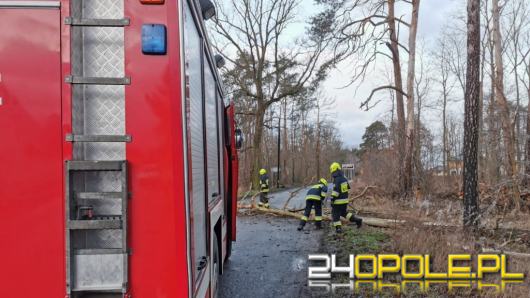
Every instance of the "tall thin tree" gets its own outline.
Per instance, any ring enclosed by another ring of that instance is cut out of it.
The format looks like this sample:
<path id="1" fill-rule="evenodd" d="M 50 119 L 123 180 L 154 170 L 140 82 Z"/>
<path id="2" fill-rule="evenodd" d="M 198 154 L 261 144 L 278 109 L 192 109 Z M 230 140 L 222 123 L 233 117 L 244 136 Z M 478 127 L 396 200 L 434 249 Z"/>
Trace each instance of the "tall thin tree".
<path id="1" fill-rule="evenodd" d="M 468 227 L 474 226 L 478 226 L 479 205 L 478 182 L 478 148 L 479 126 L 480 98 L 480 53 L 481 49 L 480 38 L 480 0 L 468 0 L 467 12 L 468 16 L 467 26 L 468 30 L 467 37 L 467 68 L 466 79 L 464 133 L 464 159 L 463 180 L 464 202 L 464 225 Z"/>
<path id="2" fill-rule="evenodd" d="M 405 162 L 404 168 L 405 172 L 405 186 L 404 193 L 410 196 L 413 184 L 413 164 L 415 144 L 414 138 L 415 134 L 414 130 L 415 126 L 414 121 L 415 117 L 414 108 L 414 89 L 416 57 L 416 44 L 419 16 L 420 0 L 412 0 L 412 13 L 409 34 L 409 54 L 407 76 L 407 126 L 406 134 L 407 138 Z"/>
<path id="3" fill-rule="evenodd" d="M 506 169 L 512 181 L 513 196 L 515 205 L 518 210 L 520 209 L 520 195 L 517 166 L 516 161 L 516 155 L 514 129 L 511 119 L 510 107 L 505 93 L 504 80 L 503 45 L 500 26 L 500 11 L 499 0 L 492 0 L 493 30 L 494 56 L 495 58 L 495 82 L 496 102 L 498 106 L 501 120 L 503 137 L 506 154 Z"/>

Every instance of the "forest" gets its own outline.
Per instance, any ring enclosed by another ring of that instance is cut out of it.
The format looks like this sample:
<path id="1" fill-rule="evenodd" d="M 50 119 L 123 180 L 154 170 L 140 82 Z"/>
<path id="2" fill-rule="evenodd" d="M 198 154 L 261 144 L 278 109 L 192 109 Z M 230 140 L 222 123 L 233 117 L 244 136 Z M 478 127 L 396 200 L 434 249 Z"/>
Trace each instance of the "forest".
<path id="1" fill-rule="evenodd" d="M 478 0 L 456 1 L 402 0 L 322 0 L 308 1 L 286 0 L 223 0 L 218 5 L 218 16 L 211 29 L 215 49 L 228 61 L 222 72 L 228 96 L 237 106 L 237 123 L 246 138 L 240 153 L 240 213 L 252 215 L 257 211 L 273 216 L 308 219 L 293 202 L 300 201 L 305 190 L 322 177 L 329 179 L 329 164 L 336 161 L 349 168 L 346 176 L 350 181 L 349 206 L 369 228 L 359 230 L 349 229 L 340 238 L 329 228 L 323 233 L 322 248 L 326 253 L 342 252 L 342 262 L 347 262 L 347 254 L 392 252 L 443 255 L 433 262 L 436 270 L 442 270 L 448 255 L 455 252 L 475 254 L 486 253 L 503 253 L 513 258 L 513 269 L 529 274 L 530 217 L 530 2 L 526 0 Z M 262 168 L 269 170 L 273 190 L 270 210 L 255 206 L 258 193 L 258 171 Z M 487 297 L 520 297 L 527 294 L 530 284 L 525 286 L 486 292 Z M 474 285 L 453 295 L 457 297 L 479 295 Z M 324 220 L 330 220 L 331 208 L 323 204 Z M 445 297 L 451 290 L 434 290 L 434 297 Z"/>

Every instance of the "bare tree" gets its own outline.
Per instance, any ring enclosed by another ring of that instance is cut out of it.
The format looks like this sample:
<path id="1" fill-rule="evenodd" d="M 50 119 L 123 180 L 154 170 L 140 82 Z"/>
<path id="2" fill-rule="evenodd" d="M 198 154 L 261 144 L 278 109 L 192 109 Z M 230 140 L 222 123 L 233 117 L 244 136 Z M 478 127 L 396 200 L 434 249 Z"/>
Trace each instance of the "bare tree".
<path id="1" fill-rule="evenodd" d="M 519 108 L 521 104 L 520 83 L 520 67 L 525 58 L 520 52 L 521 46 L 521 36 L 524 32 L 524 28 L 528 22 L 528 16 L 527 1 L 510 1 L 509 27 L 508 34 L 510 42 L 507 46 L 507 50 L 506 53 L 512 68 L 511 71 L 514 77 L 516 105 L 514 118 L 515 126 L 515 138 L 516 158 L 517 162 L 521 160 L 521 151 L 519 139 L 521 129 L 520 112 Z"/>
<path id="2" fill-rule="evenodd" d="M 515 152 L 515 141 L 513 127 L 510 115 L 510 109 L 506 98 L 504 86 L 504 69 L 503 58 L 502 41 L 500 27 L 500 13 L 499 0 L 492 0 L 493 28 L 493 40 L 495 51 L 495 82 L 496 102 L 499 107 L 502 125 L 504 145 L 505 145 L 506 157 L 506 169 L 512 181 L 514 202 L 517 209 L 520 209 L 520 193 L 518 183 L 518 175 Z"/>
<path id="3" fill-rule="evenodd" d="M 422 122 L 423 109 L 432 108 L 432 103 L 429 99 L 430 95 L 432 78 L 429 73 L 430 71 L 430 67 L 425 65 L 424 61 L 425 55 L 423 50 L 424 46 L 423 42 L 418 55 L 419 61 L 419 67 L 417 67 L 415 78 L 415 83 L 414 87 L 416 95 L 416 119 L 414 125 L 415 126 L 414 131 L 415 134 L 414 139 L 414 149 L 413 162 L 415 170 L 415 184 L 418 185 L 424 181 L 424 166 L 423 161 L 428 159 L 421 158 L 426 154 L 422 154 L 422 148 L 425 142 L 426 138 L 425 139 L 427 129 Z M 432 158 L 432 151 L 428 153 Z"/>
<path id="4" fill-rule="evenodd" d="M 448 175 L 448 160 L 450 157 L 450 153 L 448 139 L 447 109 L 451 92 L 454 86 L 454 82 L 451 82 L 450 76 L 451 70 L 449 61 L 451 58 L 448 46 L 446 43 L 444 37 L 438 41 L 437 51 L 435 51 L 436 66 L 438 73 L 435 80 L 441 87 L 441 98 L 440 102 L 442 115 L 442 159 L 444 175 Z"/>
<path id="5" fill-rule="evenodd" d="M 326 123 L 326 119 L 329 112 L 330 108 L 334 106 L 335 102 L 334 100 L 326 96 L 324 92 L 321 91 L 317 92 L 314 100 L 316 112 L 316 129 L 315 136 L 316 140 L 315 149 L 315 155 L 316 175 L 317 179 L 322 177 L 322 173 L 321 169 L 322 165 L 322 139 L 326 137 L 323 133 L 324 127 Z"/>
<path id="6" fill-rule="evenodd" d="M 409 60 L 408 58 L 407 81 L 407 145 L 405 163 L 404 167 L 405 173 L 404 177 L 405 181 L 404 191 L 406 195 L 411 194 L 413 183 L 412 179 L 413 175 L 413 158 L 415 150 L 414 132 L 415 126 L 414 122 L 415 117 L 414 108 L 414 97 L 415 91 L 414 91 L 416 56 L 416 42 L 419 16 L 420 0 L 412 0 L 412 15 L 410 25 L 408 46 Z"/>
<path id="7" fill-rule="evenodd" d="M 478 182 L 478 148 L 479 126 L 480 88 L 480 49 L 481 45 L 480 40 L 480 0 L 468 0 L 467 12 L 468 16 L 467 29 L 468 27 L 467 50 L 468 59 L 467 66 L 466 82 L 464 131 L 464 158 L 463 181 L 464 203 L 464 225 L 468 227 L 473 226 L 478 226 L 479 205 Z"/>
<path id="8" fill-rule="evenodd" d="M 397 133 L 396 144 L 400 166 L 398 175 L 401 194 L 406 196 L 410 193 L 412 184 L 412 158 L 414 147 L 414 76 L 416 32 L 417 28 L 420 0 L 402 2 L 411 4 L 411 22 L 408 23 L 396 15 L 396 0 L 319 0 L 318 2 L 329 5 L 330 15 L 325 16 L 334 20 L 333 26 L 334 38 L 336 42 L 335 52 L 340 54 L 344 58 L 352 58 L 354 65 L 354 70 L 352 74 L 352 83 L 362 83 L 371 67 L 381 59 L 389 59 L 393 69 L 393 83 L 374 87 L 370 94 L 361 104 L 361 108 L 369 109 L 375 105 L 371 102 L 380 91 L 390 90 L 395 93 L 395 104 L 397 123 Z M 409 58 L 409 70 L 406 83 L 410 90 L 405 92 L 403 78 L 400 51 L 408 52 Z M 402 25 L 409 29 L 409 46 L 400 43 L 399 34 Z M 407 97 L 407 105 L 410 111 L 410 117 L 406 118 L 404 103 L 404 97 Z M 381 47 L 380 45 L 386 45 L 387 49 Z M 409 147 L 410 154 L 406 154 Z M 407 138 L 407 126 L 409 131 Z"/>
<path id="9" fill-rule="evenodd" d="M 525 71 L 527 78 L 527 83 L 523 82 L 527 91 L 528 100 L 527 112 L 526 133 L 525 138 L 526 136 L 525 150 L 526 148 L 525 159 L 525 173 L 523 181 L 525 187 L 530 187 L 530 49 L 526 53 L 520 52 L 524 55 L 522 60 L 525 67 Z M 529 32 L 526 42 L 530 46 L 530 34 Z"/>
<path id="10" fill-rule="evenodd" d="M 225 75 L 240 95 L 251 99 L 254 103 L 252 112 L 255 117 L 252 142 L 253 160 L 251 167 L 251 175 L 256 186 L 257 184 L 257 171 L 260 167 L 263 159 L 260 158 L 262 145 L 264 116 L 271 105 L 301 93 L 306 88 L 313 87 L 325 77 L 325 70 L 330 66 L 331 62 L 321 63 L 322 55 L 328 44 L 324 39 L 326 23 L 315 25 L 316 30 L 311 31 L 303 43 L 291 44 L 287 47 L 281 44 L 281 39 L 296 15 L 299 0 L 273 0 L 269 1 L 251 0 L 229 0 L 223 5 L 219 5 L 217 20 L 213 27 L 215 46 L 219 51 L 224 53 L 232 68 L 230 72 L 225 72 Z"/>
<path id="11" fill-rule="evenodd" d="M 500 134 L 497 119 L 497 115 L 496 90 L 495 86 L 496 82 L 495 59 L 495 47 L 493 34 L 494 34 L 492 26 L 493 20 L 493 14 L 491 9 L 488 9 L 488 1 L 484 1 L 484 15 L 487 23 L 485 28 L 487 39 L 484 43 L 488 51 L 489 65 L 490 89 L 488 106 L 487 111 L 488 129 L 487 133 L 488 139 L 488 150 L 487 163 L 489 183 L 492 184 L 496 184 L 500 176 L 500 163 L 499 154 L 500 150 L 499 141 Z M 484 54 L 483 58 L 487 58 Z"/>

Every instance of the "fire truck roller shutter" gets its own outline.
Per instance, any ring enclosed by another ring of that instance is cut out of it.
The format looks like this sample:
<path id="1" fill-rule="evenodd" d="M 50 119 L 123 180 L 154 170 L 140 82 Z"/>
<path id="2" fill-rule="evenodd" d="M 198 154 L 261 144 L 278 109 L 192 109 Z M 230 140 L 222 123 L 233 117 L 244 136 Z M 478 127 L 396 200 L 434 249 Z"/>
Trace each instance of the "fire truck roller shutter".
<path id="1" fill-rule="evenodd" d="M 218 199 L 220 195 L 219 178 L 219 142 L 218 119 L 216 101 L 216 84 L 210 64 L 205 53 L 204 70 L 205 78 L 205 104 L 206 132 L 207 136 L 206 140 L 207 152 L 208 196 L 209 203 Z"/>
<path id="2" fill-rule="evenodd" d="M 204 264 L 204 259 L 208 256 L 207 252 L 208 246 L 206 240 L 207 227 L 206 226 L 206 191 L 204 125 L 203 96 L 203 82 L 202 75 L 203 69 L 202 62 L 203 50 L 201 38 L 195 24 L 191 10 L 187 1 L 185 1 L 184 30 L 185 55 L 186 63 L 186 74 L 189 84 L 189 97 L 187 100 L 188 110 L 188 126 L 189 154 L 191 171 L 190 175 L 191 181 L 190 206 L 191 210 L 192 236 L 192 271 L 195 288 L 199 286 L 197 282 L 204 268 L 201 264 Z"/>

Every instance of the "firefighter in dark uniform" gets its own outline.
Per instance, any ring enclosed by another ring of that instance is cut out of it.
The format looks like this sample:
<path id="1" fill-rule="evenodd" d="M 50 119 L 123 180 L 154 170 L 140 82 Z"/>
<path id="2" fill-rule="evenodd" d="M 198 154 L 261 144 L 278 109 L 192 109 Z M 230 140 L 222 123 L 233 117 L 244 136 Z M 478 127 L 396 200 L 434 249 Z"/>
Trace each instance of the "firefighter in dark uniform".
<path id="1" fill-rule="evenodd" d="M 356 223 L 357 227 L 360 228 L 362 224 L 362 219 L 355 217 L 352 212 L 348 212 L 347 208 L 349 202 L 348 195 L 350 188 L 348 181 L 344 176 L 341 169 L 341 165 L 337 162 L 333 162 L 330 167 L 330 171 L 333 178 L 333 188 L 331 196 L 332 212 L 332 216 L 333 226 L 335 226 L 337 234 L 342 232 L 341 223 L 341 216 L 352 222 Z"/>
<path id="2" fill-rule="evenodd" d="M 317 229 L 322 229 L 322 204 L 326 198 L 328 189 L 327 188 L 328 182 L 323 178 L 321 178 L 318 183 L 312 186 L 308 191 L 305 198 L 306 200 L 306 205 L 304 215 L 301 219 L 298 229 L 300 231 L 303 229 L 307 222 L 312 209 L 314 206 L 315 212 L 315 225 Z"/>
<path id="3" fill-rule="evenodd" d="M 260 202 L 257 204 L 261 207 L 269 208 L 269 200 L 268 196 L 269 190 L 269 178 L 266 170 L 262 168 L 259 172 L 260 176 Z"/>

